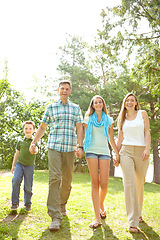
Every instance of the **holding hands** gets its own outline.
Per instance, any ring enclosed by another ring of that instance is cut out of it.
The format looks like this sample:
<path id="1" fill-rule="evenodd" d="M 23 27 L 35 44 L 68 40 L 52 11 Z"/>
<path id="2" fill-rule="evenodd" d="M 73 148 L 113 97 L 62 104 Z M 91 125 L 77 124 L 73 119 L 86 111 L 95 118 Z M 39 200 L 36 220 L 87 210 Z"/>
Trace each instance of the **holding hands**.
<path id="1" fill-rule="evenodd" d="M 115 156 L 113 160 L 114 164 L 114 166 L 118 167 L 120 163 L 120 158 L 119 154 Z"/>
<path id="2" fill-rule="evenodd" d="M 35 144 L 31 144 L 29 150 L 31 154 L 37 154 L 38 152 L 38 148 Z"/>
<path id="3" fill-rule="evenodd" d="M 79 148 L 76 150 L 76 154 L 78 158 L 82 158 L 83 154 L 83 149 L 81 148 Z"/>

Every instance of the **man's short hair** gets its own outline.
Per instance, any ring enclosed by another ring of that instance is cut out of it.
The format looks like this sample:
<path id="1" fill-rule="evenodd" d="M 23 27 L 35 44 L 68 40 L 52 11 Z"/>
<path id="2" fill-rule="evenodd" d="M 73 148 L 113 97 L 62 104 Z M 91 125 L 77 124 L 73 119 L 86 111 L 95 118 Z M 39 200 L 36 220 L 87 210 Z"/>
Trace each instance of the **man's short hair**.
<path id="1" fill-rule="evenodd" d="M 68 84 L 70 87 L 71 89 L 71 82 L 67 80 L 61 80 L 59 83 L 59 87 L 64 84 Z"/>
<path id="2" fill-rule="evenodd" d="M 35 129 L 35 123 L 32 121 L 25 121 L 23 124 L 23 130 L 26 124 L 30 124 L 34 127 L 32 128 Z"/>

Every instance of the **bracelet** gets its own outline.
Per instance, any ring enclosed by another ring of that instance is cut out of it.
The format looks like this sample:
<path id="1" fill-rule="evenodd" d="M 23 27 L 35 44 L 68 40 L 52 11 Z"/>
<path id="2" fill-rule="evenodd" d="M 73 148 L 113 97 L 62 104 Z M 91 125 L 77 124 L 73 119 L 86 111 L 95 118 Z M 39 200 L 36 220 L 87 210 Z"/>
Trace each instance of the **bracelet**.
<path id="1" fill-rule="evenodd" d="M 81 148 L 83 151 L 83 146 L 79 146 L 78 148 Z"/>

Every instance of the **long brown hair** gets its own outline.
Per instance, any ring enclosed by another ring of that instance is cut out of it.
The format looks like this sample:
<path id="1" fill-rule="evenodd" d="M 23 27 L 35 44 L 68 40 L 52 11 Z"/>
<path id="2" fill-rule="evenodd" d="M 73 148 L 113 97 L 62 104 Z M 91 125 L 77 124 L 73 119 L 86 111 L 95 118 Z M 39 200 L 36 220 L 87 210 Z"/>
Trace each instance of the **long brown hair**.
<path id="1" fill-rule="evenodd" d="M 137 98 L 132 92 L 130 93 L 129 93 L 124 97 L 120 112 L 118 118 L 118 122 L 117 126 L 118 124 L 118 129 L 122 130 L 122 129 L 126 116 L 127 109 L 125 108 L 125 104 L 126 100 L 129 96 L 133 96 L 135 98 L 137 105 L 136 104 L 135 109 L 136 111 L 141 109 Z"/>
<path id="2" fill-rule="evenodd" d="M 105 100 L 99 95 L 95 95 L 91 100 L 89 107 L 86 113 L 85 112 L 85 117 L 92 115 L 95 111 L 95 109 L 93 107 L 93 103 L 96 98 L 100 98 L 102 100 L 103 104 L 103 109 L 102 109 L 107 115 L 107 108 L 105 102 Z"/>

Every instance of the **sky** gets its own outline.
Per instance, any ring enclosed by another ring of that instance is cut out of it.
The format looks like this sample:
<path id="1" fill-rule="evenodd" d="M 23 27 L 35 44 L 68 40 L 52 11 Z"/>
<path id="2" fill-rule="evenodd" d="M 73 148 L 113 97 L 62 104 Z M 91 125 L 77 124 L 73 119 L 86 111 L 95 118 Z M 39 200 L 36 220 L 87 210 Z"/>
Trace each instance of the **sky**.
<path id="1" fill-rule="evenodd" d="M 98 28 L 100 28 L 102 24 L 102 20 L 100 16 L 101 10 L 108 6 L 114 6 L 119 4 L 121 0 L 116 0 L 112 1 L 108 0 L 58 0 L 59 1 L 51 0 L 1 0 L 0 3 L 0 78 L 4 78 L 4 61 L 8 60 L 8 78 L 14 89 L 18 90 L 26 95 L 30 93 L 26 90 L 31 87 L 34 77 L 39 78 L 44 78 L 45 75 L 50 78 L 54 78 L 59 75 L 56 70 L 58 62 L 56 53 L 58 52 L 58 47 L 65 45 L 66 34 L 76 35 L 84 37 L 88 42 L 93 40 L 96 34 Z"/>

